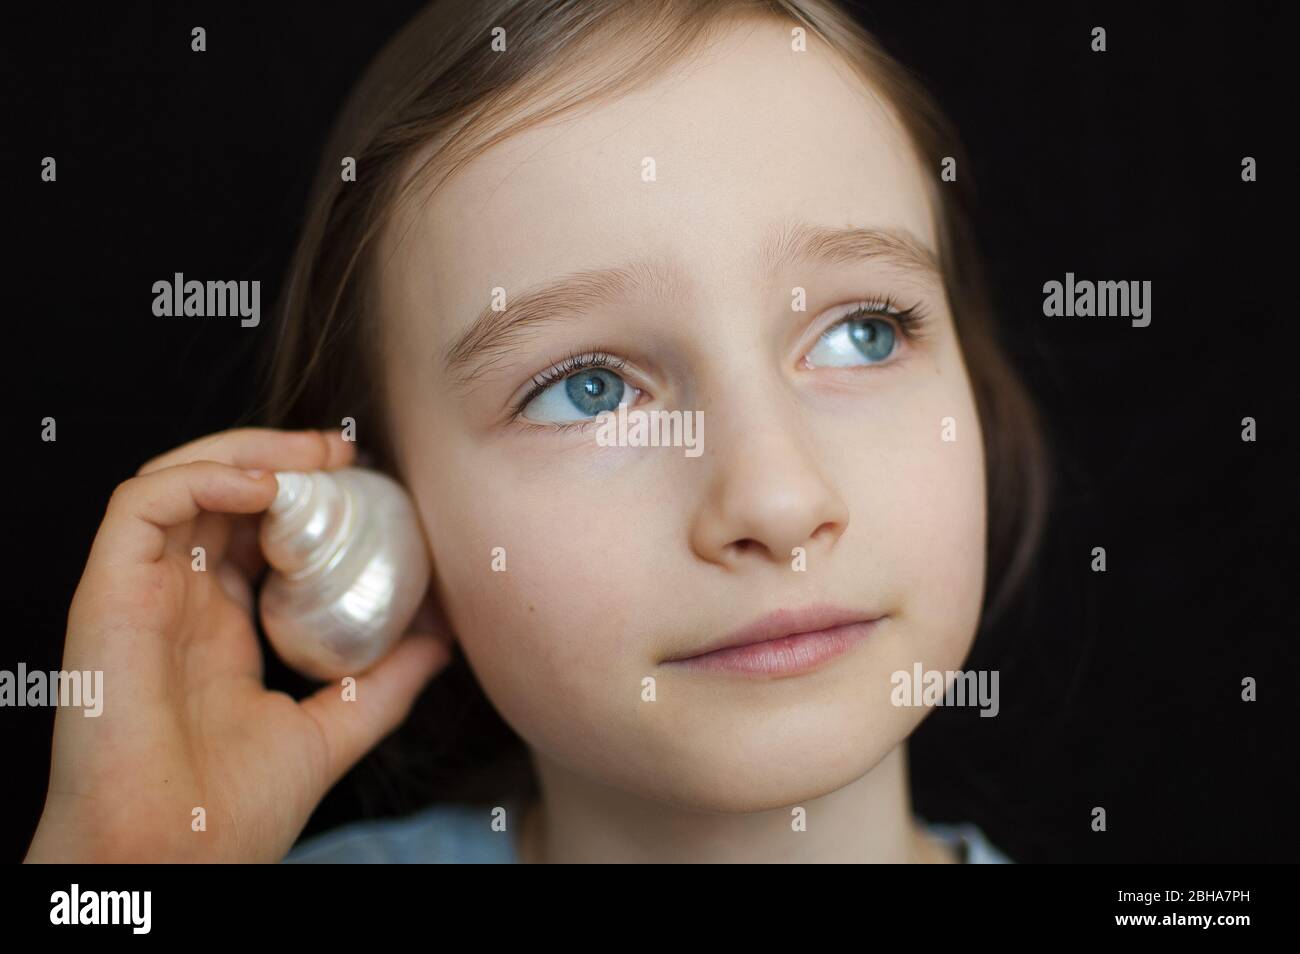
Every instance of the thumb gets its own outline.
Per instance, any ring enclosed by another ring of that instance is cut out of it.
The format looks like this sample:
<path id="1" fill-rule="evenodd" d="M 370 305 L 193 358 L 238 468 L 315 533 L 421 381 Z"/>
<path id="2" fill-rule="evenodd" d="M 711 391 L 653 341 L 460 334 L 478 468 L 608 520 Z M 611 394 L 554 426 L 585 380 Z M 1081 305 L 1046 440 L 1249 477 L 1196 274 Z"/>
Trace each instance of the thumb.
<path id="1" fill-rule="evenodd" d="M 372 669 L 356 677 L 355 691 L 346 699 L 337 684 L 323 686 L 300 703 L 303 709 L 319 726 L 325 743 L 327 783 L 330 787 L 370 750 L 404 721 L 417 697 L 429 680 L 446 666 L 451 658 L 450 643 L 429 633 L 413 633 L 404 637 L 388 655 Z"/>

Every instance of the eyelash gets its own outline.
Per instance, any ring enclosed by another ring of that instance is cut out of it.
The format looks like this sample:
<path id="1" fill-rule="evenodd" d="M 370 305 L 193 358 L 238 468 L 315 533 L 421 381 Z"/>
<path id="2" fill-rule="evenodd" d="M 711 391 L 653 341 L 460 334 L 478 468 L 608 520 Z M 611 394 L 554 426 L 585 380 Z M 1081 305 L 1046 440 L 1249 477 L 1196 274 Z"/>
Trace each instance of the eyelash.
<path id="1" fill-rule="evenodd" d="M 595 367 L 606 368 L 617 372 L 626 368 L 627 361 L 604 352 L 576 351 L 566 355 L 559 361 L 533 377 L 527 392 L 511 407 L 509 420 L 517 420 L 539 429 L 563 431 L 591 424 L 589 420 L 544 423 L 523 421 L 521 412 L 537 397 L 549 387 L 575 373 Z M 822 332 L 823 336 L 841 324 L 864 318 L 884 318 L 893 320 L 906 339 L 913 341 L 923 338 L 927 314 L 919 304 L 902 307 L 891 294 L 878 298 L 862 300 L 854 310 L 838 318 Z"/>
<path id="2" fill-rule="evenodd" d="M 605 368 L 617 372 L 626 368 L 628 362 L 607 353 L 578 351 L 569 353 L 557 363 L 533 377 L 527 393 L 512 406 L 510 416 L 512 420 L 520 418 L 523 411 L 531 401 L 553 384 L 564 379 L 577 372 L 596 367 Z M 548 429 L 565 429 L 566 425 L 588 423 L 583 421 L 555 422 L 539 424 Z M 530 422 L 536 424 L 541 422 Z"/>
<path id="3" fill-rule="evenodd" d="M 902 307 L 891 294 L 880 298 L 864 299 L 850 312 L 839 317 L 822 332 L 823 336 L 833 329 L 846 322 L 866 318 L 885 318 L 894 320 L 906 339 L 913 341 L 923 338 L 927 314 L 919 304 Z"/>

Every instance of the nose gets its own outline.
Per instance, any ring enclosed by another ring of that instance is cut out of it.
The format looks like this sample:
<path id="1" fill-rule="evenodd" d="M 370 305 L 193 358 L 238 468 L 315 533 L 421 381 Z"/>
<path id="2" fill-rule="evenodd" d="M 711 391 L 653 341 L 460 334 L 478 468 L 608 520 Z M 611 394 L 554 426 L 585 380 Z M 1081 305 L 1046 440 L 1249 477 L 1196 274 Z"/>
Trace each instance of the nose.
<path id="1" fill-rule="evenodd" d="M 710 477 L 707 489 L 691 528 L 691 547 L 700 558 L 732 571 L 759 563 L 790 565 L 796 548 L 805 548 L 811 563 L 814 549 L 828 551 L 845 531 L 849 518 L 848 507 L 816 455 L 802 437 L 806 431 L 794 412 L 788 411 L 779 421 L 770 417 L 762 427 L 753 427 L 753 418 L 748 416 L 745 431 L 728 433 L 715 427 Z"/>

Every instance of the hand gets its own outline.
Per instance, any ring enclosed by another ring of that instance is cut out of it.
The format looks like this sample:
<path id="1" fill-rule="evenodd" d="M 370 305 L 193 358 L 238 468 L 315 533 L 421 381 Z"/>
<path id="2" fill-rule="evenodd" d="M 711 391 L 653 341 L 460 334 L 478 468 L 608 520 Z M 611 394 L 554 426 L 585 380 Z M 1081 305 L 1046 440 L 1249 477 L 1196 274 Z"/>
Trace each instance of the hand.
<path id="1" fill-rule="evenodd" d="M 56 712 L 49 793 L 26 861 L 276 862 L 285 856 L 324 794 L 353 764 L 404 720 L 421 688 L 450 660 L 450 635 L 435 631 L 428 601 L 415 627 L 387 657 L 356 679 L 356 701 L 344 701 L 340 685 L 327 684 L 303 701 L 266 689 L 253 615 L 253 582 L 264 565 L 257 542 L 257 519 L 278 492 L 273 470 L 333 469 L 351 464 L 355 446 L 332 432 L 292 432 L 247 427 L 199 439 L 152 460 L 113 492 L 70 608 L 62 669 L 103 672 L 103 714 L 88 718 L 80 707 L 62 707 Z M 193 569 L 193 547 L 206 550 L 206 571 Z M 199 808 L 207 830 L 195 830 Z"/>

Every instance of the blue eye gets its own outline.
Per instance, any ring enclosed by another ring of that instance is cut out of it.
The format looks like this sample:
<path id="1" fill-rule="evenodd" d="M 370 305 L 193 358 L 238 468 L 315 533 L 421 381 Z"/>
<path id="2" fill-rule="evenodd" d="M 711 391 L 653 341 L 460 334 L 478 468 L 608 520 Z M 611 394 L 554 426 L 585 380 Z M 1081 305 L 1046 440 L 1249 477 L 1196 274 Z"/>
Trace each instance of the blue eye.
<path id="1" fill-rule="evenodd" d="M 593 418 L 603 412 L 616 410 L 629 390 L 635 395 L 637 389 L 629 389 L 621 377 L 612 371 L 601 367 L 590 367 L 575 371 L 560 379 L 540 387 L 535 395 L 529 399 L 520 412 L 522 416 L 534 421 L 547 422 L 575 421 Z"/>
<path id="2" fill-rule="evenodd" d="M 896 349 L 896 332 L 893 324 L 885 319 L 874 317 L 848 318 L 838 323 L 823 333 L 817 344 L 807 355 L 808 364 L 813 367 L 843 367 L 881 363 L 890 357 Z"/>

